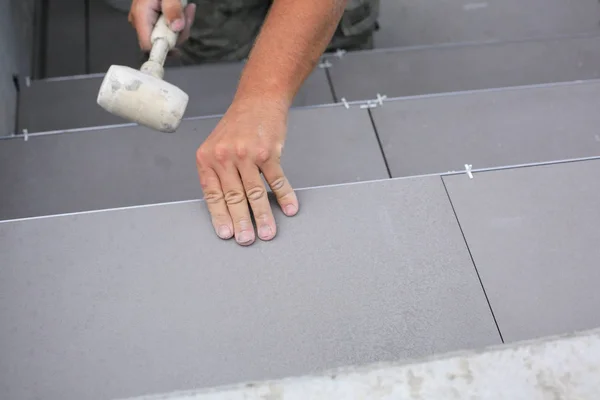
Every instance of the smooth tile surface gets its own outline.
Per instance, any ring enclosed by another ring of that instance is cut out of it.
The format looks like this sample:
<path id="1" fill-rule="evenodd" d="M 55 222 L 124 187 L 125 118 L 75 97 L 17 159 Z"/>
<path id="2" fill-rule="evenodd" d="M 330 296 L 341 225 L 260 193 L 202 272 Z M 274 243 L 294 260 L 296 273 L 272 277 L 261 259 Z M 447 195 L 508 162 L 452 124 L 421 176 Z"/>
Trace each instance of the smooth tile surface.
<path id="1" fill-rule="evenodd" d="M 469 45 L 355 53 L 351 53 L 342 58 L 331 57 L 330 62 L 334 65 L 329 69 L 336 95 L 340 98 L 344 97 L 348 100 L 363 100 L 375 98 L 378 92 L 389 97 L 396 97 L 448 92 L 591 79 L 600 77 L 600 36 L 592 37 L 519 42 L 515 43 Z"/>
<path id="2" fill-rule="evenodd" d="M 97 105 L 96 100 L 103 76 L 97 76 L 90 78 L 85 78 L 64 80 L 34 81 L 31 86 L 22 92 L 20 104 L 20 128 L 33 132 L 51 131 L 125 123 L 126 121 L 107 112 Z M 187 92 L 190 98 L 186 112 L 186 117 L 210 116 L 224 113 L 229 106 L 235 93 L 243 65 L 235 63 L 191 67 L 171 68 L 166 70 L 165 80 Z M 294 106 L 302 106 L 331 103 L 333 99 L 324 69 L 316 69 L 301 88 L 294 101 Z"/>
<path id="3" fill-rule="evenodd" d="M 382 48 L 458 42 L 477 42 L 491 40 L 503 40 L 562 35 L 570 35 L 585 32 L 600 32 L 599 20 L 600 6 L 596 0 L 578 0 L 574 1 L 556 0 L 494 0 L 488 1 L 440 0 L 381 0 L 380 11 L 380 31 L 375 34 L 375 47 Z"/>
<path id="4" fill-rule="evenodd" d="M 90 60 L 90 69 L 89 73 L 105 73 L 111 65 L 116 64 L 139 68 L 144 56 L 139 47 L 136 31 L 128 21 L 128 13 L 119 11 L 106 4 L 103 0 L 89 0 L 90 6 L 90 15 L 89 26 L 90 40 L 89 44 Z"/>
<path id="5" fill-rule="evenodd" d="M 81 0 L 48 0 L 47 30 L 44 38 L 46 47 L 45 62 L 45 77 L 85 74 L 86 72 L 86 27 L 85 2 Z"/>
<path id="6" fill-rule="evenodd" d="M 298 191 L 302 209 L 298 216 L 289 220 L 276 211 L 280 235 L 271 243 L 258 243 L 246 249 L 215 237 L 202 202 L 0 223 L 0 353 L 0 397 L 8 399 L 39 398 L 50 400 L 122 398 L 149 393 L 159 393 L 254 380 L 299 375 L 345 365 L 395 360 L 499 343 L 499 337 L 439 176 L 427 179 L 390 181 Z"/>
<path id="7" fill-rule="evenodd" d="M 176 134 L 166 134 L 135 126 L 69 133 L 34 136 L 25 141 L 21 138 L 0 140 L 0 171 L 10 171 L 0 175 L 0 186 L 7 195 L 0 196 L 0 219 L 6 219 L 192 199 L 202 197 L 195 162 L 195 151 L 217 124 L 218 118 L 184 121 Z M 296 188 L 387 178 L 387 170 L 368 113 L 359 109 L 347 110 L 342 107 L 325 107 L 292 110 L 288 123 L 288 134 L 282 162 L 287 177 Z"/>
<path id="8" fill-rule="evenodd" d="M 393 177 L 407 176 L 463 170 L 465 164 L 470 164 L 476 169 L 578 158 L 600 156 L 600 138 L 597 128 L 600 123 L 600 81 L 559 85 L 550 87 L 524 88 L 429 97 L 386 102 L 382 107 L 372 109 L 375 123 Z"/>
<path id="9" fill-rule="evenodd" d="M 600 209 L 597 202 L 600 197 L 600 160 L 491 172 L 477 173 L 472 180 L 463 175 L 444 178 L 468 244 L 505 340 L 513 341 L 600 327 L 600 270 L 599 266 L 600 254 Z"/>

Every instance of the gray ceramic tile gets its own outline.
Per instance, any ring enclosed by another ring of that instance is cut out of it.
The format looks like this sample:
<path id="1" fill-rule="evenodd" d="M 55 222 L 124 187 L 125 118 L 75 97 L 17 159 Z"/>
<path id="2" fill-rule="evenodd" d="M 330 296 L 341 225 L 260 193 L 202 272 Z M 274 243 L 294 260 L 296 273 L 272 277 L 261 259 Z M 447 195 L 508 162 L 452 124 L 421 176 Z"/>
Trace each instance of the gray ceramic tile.
<path id="1" fill-rule="evenodd" d="M 488 44 L 436 47 L 387 51 L 379 51 L 349 54 L 342 58 L 330 57 L 333 67 L 329 69 L 336 94 L 339 98 L 344 97 L 348 100 L 361 100 L 375 98 L 377 93 L 385 94 L 389 97 L 396 97 L 469 90 L 570 81 L 596 78 L 600 78 L 600 36 L 565 39 L 542 40 L 494 44 Z"/>
<path id="2" fill-rule="evenodd" d="M 97 95 L 103 76 L 95 76 L 89 78 L 62 80 L 34 81 L 31 86 L 22 92 L 20 107 L 20 128 L 33 132 L 40 132 L 117 124 L 128 122 L 106 112 L 96 104 Z M 236 63 L 226 63 L 192 67 L 172 68 L 166 70 L 165 79 L 189 93 L 190 99 L 186 113 L 187 117 L 207 116 L 221 114 L 226 111 L 234 95 L 243 65 Z M 321 69 L 316 69 L 300 90 L 294 102 L 294 106 L 302 106 L 331 103 L 333 99 L 325 72 Z"/>
<path id="3" fill-rule="evenodd" d="M 493 40 L 507 40 L 534 37 L 577 34 L 584 32 L 600 32 L 599 20 L 600 6 L 596 0 L 579 0 L 575 1 L 555 0 L 503 0 L 499 1 L 427 0 L 412 1 L 408 0 L 381 0 L 380 30 L 375 37 L 375 45 L 380 48 L 458 42 L 467 42 Z"/>
<path id="4" fill-rule="evenodd" d="M 216 125 L 218 118 L 196 120 L 185 120 L 176 134 L 166 134 L 135 126 L 68 133 L 35 136 L 26 141 L 22 139 L 0 139 L 0 171 L 11 171 L 0 175 L 0 186 L 10 196 L 0 196 L 0 219 L 4 219 L 192 199 L 201 197 L 195 162 L 195 151 Z M 367 111 L 358 109 L 348 110 L 342 107 L 325 107 L 292 110 L 288 124 L 289 128 L 283 164 L 287 176 L 296 188 L 386 178 L 387 172 Z"/>
<path id="5" fill-rule="evenodd" d="M 90 41 L 89 45 L 90 57 L 90 73 L 105 73 L 111 65 L 115 64 L 133 67 L 139 67 L 143 59 L 143 54 L 139 48 L 136 32 L 128 21 L 128 17 L 126 12 L 122 12 L 112 8 L 102 0 L 89 0 L 90 6 L 90 19 L 89 23 Z"/>
<path id="6" fill-rule="evenodd" d="M 597 204 L 600 193 L 600 160 L 599 160 L 474 174 L 472 181 L 463 175 L 444 178 L 467 241 L 505 340 L 512 341 L 571 332 L 600 326 L 600 271 L 599 267 L 600 253 L 600 209 Z"/>
<path id="7" fill-rule="evenodd" d="M 86 73 L 85 66 L 85 53 L 86 49 L 85 38 L 85 26 L 86 22 L 85 11 L 85 2 L 81 0 L 48 0 L 47 30 L 44 38 L 46 47 L 45 62 L 45 76 L 50 77 L 84 74 Z"/>
<path id="8" fill-rule="evenodd" d="M 475 169 L 596 156 L 600 156 L 600 137 L 597 130 L 600 120 L 598 109 L 600 94 L 600 80 L 546 87 L 510 89 L 418 98 L 388 102 L 372 110 L 375 123 L 393 177 L 438 173 L 464 169 L 464 164 L 472 164 Z"/>
<path id="9" fill-rule="evenodd" d="M 39 398 L 50 400 L 118 398 L 309 373 L 339 366 L 408 358 L 499 343 L 499 337 L 440 178 L 399 180 L 298 191 L 302 209 L 298 216 L 289 220 L 276 211 L 280 234 L 274 241 L 245 248 L 215 238 L 202 202 L 198 202 L 0 223 L 0 353 L 0 397 L 8 399 Z"/>

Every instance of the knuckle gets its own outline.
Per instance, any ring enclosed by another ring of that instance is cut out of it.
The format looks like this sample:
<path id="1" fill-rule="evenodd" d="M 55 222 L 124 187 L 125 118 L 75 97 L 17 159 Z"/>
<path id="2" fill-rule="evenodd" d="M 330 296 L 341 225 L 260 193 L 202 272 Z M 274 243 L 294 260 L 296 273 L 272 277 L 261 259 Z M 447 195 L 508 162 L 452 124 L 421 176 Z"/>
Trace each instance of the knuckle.
<path id="1" fill-rule="evenodd" d="M 248 154 L 248 150 L 246 146 L 242 144 L 236 146 L 236 155 L 238 159 L 243 159 L 247 158 Z"/>
<path id="2" fill-rule="evenodd" d="M 206 190 L 204 194 L 204 198 L 206 202 L 206 203 L 211 205 L 220 203 L 223 199 L 224 198 L 223 194 L 219 191 L 215 190 Z"/>
<path id="3" fill-rule="evenodd" d="M 208 155 L 208 153 L 205 147 L 204 146 L 201 146 L 197 149 L 196 154 L 196 158 L 197 162 L 201 164 L 206 163 Z"/>
<path id="4" fill-rule="evenodd" d="M 262 147 L 257 149 L 256 158 L 258 162 L 263 163 L 264 163 L 270 159 L 271 155 L 271 151 L 267 148 Z"/>
<path id="5" fill-rule="evenodd" d="M 238 190 L 229 190 L 231 191 L 227 191 L 224 195 L 224 198 L 227 205 L 235 205 L 243 203 L 245 201 L 246 197 L 244 193 Z"/>
<path id="6" fill-rule="evenodd" d="M 213 153 L 216 160 L 221 163 L 228 160 L 230 156 L 230 150 L 228 146 L 226 145 L 216 145 L 214 149 Z"/>
<path id="7" fill-rule="evenodd" d="M 277 177 L 270 182 L 270 185 L 273 191 L 281 191 L 285 186 L 286 179 L 282 176 L 278 176 L 280 177 Z"/>
<path id="8" fill-rule="evenodd" d="M 246 194 L 248 199 L 251 201 L 257 201 L 263 199 L 266 195 L 266 191 L 263 187 L 259 186 L 256 186 L 249 189 Z"/>

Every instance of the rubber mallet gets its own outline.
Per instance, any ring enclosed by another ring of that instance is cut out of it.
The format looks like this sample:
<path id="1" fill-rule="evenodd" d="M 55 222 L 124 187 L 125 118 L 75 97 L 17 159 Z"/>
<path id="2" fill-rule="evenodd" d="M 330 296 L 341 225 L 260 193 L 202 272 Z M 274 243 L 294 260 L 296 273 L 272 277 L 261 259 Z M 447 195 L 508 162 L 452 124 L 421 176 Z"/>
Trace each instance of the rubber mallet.
<path id="1" fill-rule="evenodd" d="M 109 69 L 104 78 L 97 97 L 97 103 L 108 112 L 152 129 L 163 132 L 175 132 L 179 126 L 187 107 L 189 96 L 179 88 L 163 80 L 164 74 L 164 63 L 169 51 L 175 47 L 179 34 L 172 31 L 167 24 L 165 17 L 161 14 L 151 34 L 152 47 L 148 61 L 143 64 L 140 71 L 126 66 L 112 65 Z M 182 0 L 182 7 L 186 6 L 188 0 Z"/>

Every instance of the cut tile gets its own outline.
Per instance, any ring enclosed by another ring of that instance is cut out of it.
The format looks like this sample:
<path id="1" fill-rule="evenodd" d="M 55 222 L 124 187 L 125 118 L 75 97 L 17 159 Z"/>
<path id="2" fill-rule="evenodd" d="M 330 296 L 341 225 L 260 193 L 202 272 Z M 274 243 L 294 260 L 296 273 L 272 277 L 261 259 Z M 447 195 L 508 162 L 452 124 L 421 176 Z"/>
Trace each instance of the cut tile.
<path id="1" fill-rule="evenodd" d="M 470 164 L 476 169 L 569 159 L 600 156 L 600 138 L 596 128 L 600 123 L 599 103 L 600 93 L 600 81 L 589 81 L 584 83 L 564 84 L 544 87 L 495 90 L 417 98 L 386 102 L 383 106 L 372 109 L 374 120 L 392 176 L 396 177 L 464 170 L 464 164 Z"/>
<path id="2" fill-rule="evenodd" d="M 33 81 L 30 87 L 25 88 L 21 95 L 20 108 L 20 128 L 33 132 L 54 131 L 125 123 L 128 122 L 107 112 L 97 105 L 96 98 L 104 75 L 90 77 L 62 80 Z M 190 97 L 186 117 L 195 117 L 222 114 L 227 110 L 234 95 L 243 66 L 239 63 L 227 63 L 190 67 L 168 68 L 164 79 L 187 92 Z M 294 106 L 304 106 L 331 103 L 333 99 L 325 72 L 321 69 L 316 69 L 300 90 L 294 101 Z"/>
<path id="3" fill-rule="evenodd" d="M 444 177 L 447 188 L 503 336 L 506 341 L 515 341 L 571 332 L 600 326 L 600 271 L 598 267 L 600 258 L 600 209 L 597 204 L 600 193 L 600 160 L 596 160 L 490 172 L 476 173 L 473 180 L 460 175 Z"/>
<path id="4" fill-rule="evenodd" d="M 587 32 L 600 32 L 598 21 L 600 6 L 597 0 L 579 0 L 575 1 L 553 0 L 504 0 L 500 1 L 426 0 L 413 1 L 403 0 L 381 0 L 379 21 L 380 29 L 375 36 L 375 45 L 379 48 L 461 42 L 478 42 L 490 40 L 502 41 L 532 37 L 542 37 L 562 35 L 571 35 Z"/>
<path id="5" fill-rule="evenodd" d="M 141 395 L 305 374 L 335 367 L 426 356 L 435 353 L 499 344 L 500 339 L 440 178 L 387 181 L 298 191 L 302 209 L 297 217 L 288 219 L 276 210 L 279 233 L 274 241 L 243 248 L 233 242 L 216 239 L 203 203 L 194 202 L 0 223 L 0 354 L 0 398 L 91 399 L 127 398 Z"/>
<path id="6" fill-rule="evenodd" d="M 0 186 L 11 196 L 0 196 L 0 219 L 6 219 L 192 199 L 202 197 L 195 162 L 195 151 L 217 124 L 218 118 L 185 120 L 176 134 L 166 134 L 135 126 L 102 129 L 71 133 L 51 134 L 30 137 L 28 141 L 18 138 L 0 140 L 0 171 L 11 171 L 0 175 Z M 340 107 L 321 107 L 292 110 L 288 123 L 288 135 L 282 161 L 287 177 L 296 188 L 387 178 L 387 171 L 368 113 L 357 108 L 350 110 Z"/>
<path id="7" fill-rule="evenodd" d="M 600 78 L 600 36 L 563 39 L 553 39 L 494 44 L 463 45 L 355 53 L 348 54 L 342 58 L 330 57 L 330 62 L 334 65 L 329 70 L 336 95 L 340 98 L 344 97 L 348 100 L 359 100 L 372 99 L 379 93 L 392 97 L 409 96 L 436 93 L 548 83 Z"/>
<path id="8" fill-rule="evenodd" d="M 85 2 L 81 0 L 47 0 L 47 27 L 44 39 L 46 48 L 45 55 L 45 77 L 86 74 L 86 46 L 85 39 L 86 25 Z"/>

